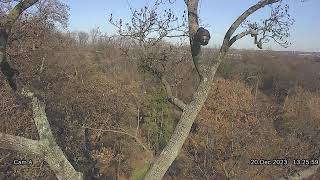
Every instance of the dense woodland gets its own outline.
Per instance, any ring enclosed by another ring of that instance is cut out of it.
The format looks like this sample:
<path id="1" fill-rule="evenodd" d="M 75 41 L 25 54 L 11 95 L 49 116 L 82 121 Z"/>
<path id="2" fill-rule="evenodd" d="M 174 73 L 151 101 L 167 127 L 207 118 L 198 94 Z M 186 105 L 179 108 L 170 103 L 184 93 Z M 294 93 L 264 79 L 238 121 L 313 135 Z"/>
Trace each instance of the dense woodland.
<path id="1" fill-rule="evenodd" d="M 57 143 L 76 170 L 84 174 L 85 179 L 142 179 L 155 156 L 159 155 L 167 143 L 182 113 L 167 100 L 166 92 L 157 78 L 141 67 L 139 62 L 141 46 L 128 46 L 132 40 L 116 35 L 108 35 L 95 28 L 88 32 L 67 32 L 68 7 L 59 1 L 51 0 L 37 5 L 18 19 L 13 28 L 7 51 L 11 66 L 19 70 L 18 83 L 31 88 L 45 104 L 45 110 L 53 133 Z M 207 100 L 192 126 L 190 134 L 179 154 L 166 173 L 163 179 L 277 179 L 309 167 L 290 164 L 274 166 L 250 165 L 250 159 L 286 159 L 290 162 L 294 159 L 319 159 L 320 153 L 320 54 L 303 56 L 297 53 L 260 50 L 243 50 L 231 49 L 219 68 Z M 190 48 L 187 44 L 177 44 L 161 41 L 148 50 L 148 57 L 159 61 L 175 96 L 186 102 L 190 102 L 198 80 L 197 73 L 193 64 Z M 4 75 L 0 74 L 0 132 L 32 139 L 39 139 L 37 129 L 33 121 L 32 107 L 28 99 L 18 96 L 9 86 Z M 0 148 L 0 179 L 56 179 L 55 175 L 41 158 Z M 14 159 L 33 159 L 33 165 L 17 166 L 11 164 Z M 203 48 L 204 58 L 209 58 L 217 49 Z M 7 7 L 0 6 L 0 15 L 6 13 Z M 319 179 L 320 172 L 309 177 L 309 179 Z"/>

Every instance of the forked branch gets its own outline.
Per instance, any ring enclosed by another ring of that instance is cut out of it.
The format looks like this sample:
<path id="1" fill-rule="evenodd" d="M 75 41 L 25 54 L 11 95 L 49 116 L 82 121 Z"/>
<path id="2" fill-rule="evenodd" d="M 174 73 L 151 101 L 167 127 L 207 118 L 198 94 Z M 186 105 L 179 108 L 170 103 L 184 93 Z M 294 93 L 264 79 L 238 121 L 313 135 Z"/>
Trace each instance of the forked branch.
<path id="1" fill-rule="evenodd" d="M 165 78 L 164 79 L 162 76 L 161 81 L 166 90 L 168 101 L 179 108 L 182 112 L 185 109 L 186 105 L 183 101 L 174 96 L 173 97 L 172 90 L 172 89 L 170 85 Z"/>
<path id="2" fill-rule="evenodd" d="M 3 25 L 11 29 L 12 26 L 17 19 L 26 9 L 30 7 L 37 2 L 39 1 L 37 0 L 22 0 L 24 1 L 20 1 L 9 13 L 6 17 L 1 20 L 2 21 L 1 23 L 2 27 Z"/>
<path id="3" fill-rule="evenodd" d="M 31 99 L 33 114 L 33 119 L 36 125 L 39 134 L 40 140 L 33 140 L 22 137 L 9 135 L 0 133 L 0 147 L 4 149 L 13 150 L 28 154 L 36 155 L 44 159 L 48 164 L 51 169 L 55 174 L 58 179 L 83 179 L 82 174 L 76 171 L 67 158 L 56 142 L 51 130 L 49 123 L 46 116 L 45 107 L 44 103 L 39 100 L 31 91 L 21 88 L 23 89 L 17 93 L 24 97 Z"/>
<path id="4" fill-rule="evenodd" d="M 18 136 L 15 136 L 7 134 L 0 133 L 0 147 L 3 148 L 12 150 L 23 153 L 30 154 L 30 153 L 36 155 L 42 155 L 41 146 L 42 145 L 38 140 L 34 140 Z"/>
<path id="5" fill-rule="evenodd" d="M 154 76 L 155 76 L 160 80 L 166 91 L 167 98 L 169 102 L 177 107 L 182 111 L 185 109 L 186 105 L 183 101 L 178 98 L 174 96 L 173 97 L 172 89 L 170 85 L 161 72 L 158 71 L 154 68 L 153 68 L 146 64 L 143 65 L 144 70 L 145 70 L 150 73 Z"/>
<path id="6" fill-rule="evenodd" d="M 252 14 L 258 10 L 266 6 L 267 5 L 275 3 L 281 1 L 279 0 L 261 0 L 256 4 L 252 6 L 248 9 L 234 21 L 234 22 L 230 27 L 225 35 L 223 43 L 221 50 L 223 52 L 227 52 L 228 48 L 232 45 L 230 39 L 234 33 L 243 22 Z M 239 37 L 238 39 L 240 39 Z"/>

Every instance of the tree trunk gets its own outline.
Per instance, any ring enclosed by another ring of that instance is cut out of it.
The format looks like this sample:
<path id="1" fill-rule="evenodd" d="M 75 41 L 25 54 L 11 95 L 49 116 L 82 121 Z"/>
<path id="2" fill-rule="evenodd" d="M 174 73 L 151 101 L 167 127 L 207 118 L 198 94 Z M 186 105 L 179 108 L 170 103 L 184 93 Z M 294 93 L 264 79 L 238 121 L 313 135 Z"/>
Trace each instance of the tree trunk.
<path id="1" fill-rule="evenodd" d="M 202 108 L 206 100 L 211 87 L 213 86 L 213 82 L 216 71 L 225 53 L 220 53 L 215 65 L 212 67 L 209 75 L 204 75 L 202 82 L 201 80 L 197 90 L 194 94 L 193 99 L 185 108 L 177 125 L 170 140 L 159 156 L 155 161 L 152 166 L 148 171 L 145 177 L 145 180 L 158 180 L 162 178 L 167 170 L 170 166 L 177 156 L 189 134 L 192 125 L 196 119 L 198 114 Z"/>
<path id="2" fill-rule="evenodd" d="M 201 46 L 194 36 L 199 27 L 198 20 L 198 4 L 199 0 L 184 0 L 188 8 L 188 17 L 189 31 L 190 45 L 192 54 L 193 62 L 200 78 L 199 86 L 193 96 L 193 100 L 187 105 L 180 106 L 183 111 L 180 119 L 170 140 L 167 145 L 160 154 L 146 174 L 145 180 L 157 180 L 161 179 L 177 156 L 189 134 L 192 125 L 206 100 L 211 87 L 212 87 L 215 74 L 219 66 L 226 54 L 230 46 L 235 42 L 245 36 L 250 34 L 250 32 L 243 32 L 232 37 L 234 33 L 245 19 L 253 13 L 266 5 L 275 3 L 281 0 L 261 0 L 247 10 L 235 20 L 226 33 L 224 39 L 223 43 L 217 56 L 211 59 L 210 58 L 204 59 L 201 52 Z M 166 90 L 171 86 L 167 85 Z"/>

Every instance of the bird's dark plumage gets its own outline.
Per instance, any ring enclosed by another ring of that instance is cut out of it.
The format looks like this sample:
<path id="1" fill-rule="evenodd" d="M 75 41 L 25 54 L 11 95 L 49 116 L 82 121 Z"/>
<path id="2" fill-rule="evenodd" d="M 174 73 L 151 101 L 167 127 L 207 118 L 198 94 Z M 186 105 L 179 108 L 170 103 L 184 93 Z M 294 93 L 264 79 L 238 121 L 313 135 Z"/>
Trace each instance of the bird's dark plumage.
<path id="1" fill-rule="evenodd" d="M 196 41 L 197 41 L 203 46 L 207 45 L 210 39 L 210 34 L 208 30 L 202 27 L 201 27 L 197 30 L 196 35 Z"/>

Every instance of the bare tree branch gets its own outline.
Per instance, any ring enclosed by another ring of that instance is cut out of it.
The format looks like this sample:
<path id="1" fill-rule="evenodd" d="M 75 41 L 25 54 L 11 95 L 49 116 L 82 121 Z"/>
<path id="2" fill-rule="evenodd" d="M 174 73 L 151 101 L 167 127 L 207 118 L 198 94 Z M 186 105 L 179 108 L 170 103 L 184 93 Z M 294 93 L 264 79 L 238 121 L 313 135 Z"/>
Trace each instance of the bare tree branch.
<path id="1" fill-rule="evenodd" d="M 278 44 L 283 47 L 287 47 L 291 44 L 290 43 L 287 39 L 290 35 L 289 30 L 290 30 L 290 26 L 294 23 L 294 19 L 290 17 L 290 15 L 288 12 L 289 6 L 281 1 L 279 1 L 278 5 L 274 7 L 270 5 L 271 11 L 270 16 L 260 22 L 251 22 L 248 20 L 243 21 L 242 26 L 243 27 L 247 29 L 247 31 L 252 31 L 251 35 L 254 39 L 254 44 L 256 44 L 258 48 L 262 49 L 262 45 L 269 42 L 271 40 L 272 40 Z"/>
<path id="2" fill-rule="evenodd" d="M 124 23 L 122 19 L 115 20 L 111 13 L 109 20 L 110 24 L 116 27 L 119 35 L 125 37 L 129 37 L 139 42 L 139 46 L 146 48 L 155 45 L 165 38 L 168 37 L 179 37 L 186 34 L 185 29 L 185 22 L 180 23 L 178 18 L 172 9 L 165 9 L 164 11 L 160 11 L 160 5 L 166 3 L 158 0 L 150 7 L 146 6 L 142 8 L 138 9 L 134 9 L 130 8 L 132 18 L 130 22 Z M 179 32 L 184 34 L 176 34 Z"/>
<path id="3" fill-rule="evenodd" d="M 20 1 L 9 13 L 0 19 L 0 64 L 2 73 L 5 75 L 9 83 L 13 90 L 16 90 L 16 77 L 18 73 L 18 71 L 12 68 L 11 67 L 7 61 L 7 55 L 6 55 L 8 39 L 13 25 L 22 12 L 37 2 L 39 0 L 23 0 L 25 1 Z"/>
<path id="4" fill-rule="evenodd" d="M 34 154 L 39 156 L 45 159 L 51 169 L 55 174 L 58 179 L 83 179 L 82 174 L 76 171 L 67 158 L 56 142 L 51 130 L 49 123 L 46 116 L 45 107 L 44 103 L 39 100 L 34 94 L 34 93 L 29 90 L 23 88 L 17 93 L 20 95 L 27 98 L 31 99 L 33 114 L 33 119 L 37 127 L 40 138 L 39 141 L 16 136 L 9 135 L 0 133 L 0 147 L 5 149 L 18 151 L 29 154 Z"/>
<path id="5" fill-rule="evenodd" d="M 37 0 L 22 0 L 24 1 L 20 1 L 9 13 L 6 17 L 5 20 L 5 22 L 1 22 L 1 25 L 5 25 L 10 28 L 11 28 L 13 24 L 22 13 L 24 11 L 28 8 L 30 7 L 37 2 L 39 1 Z"/>
<path id="6" fill-rule="evenodd" d="M 116 27 L 120 36 L 124 37 L 128 37 L 138 42 L 138 45 L 141 49 L 140 55 L 139 59 L 141 60 L 140 65 L 143 69 L 159 79 L 163 85 L 167 93 L 167 97 L 169 102 L 176 106 L 181 110 L 183 110 L 185 106 L 185 103 L 172 95 L 171 85 L 164 79 L 163 72 L 166 68 L 167 57 L 157 57 L 153 54 L 147 51 L 159 44 L 164 38 L 169 37 L 178 37 L 187 36 L 185 29 L 185 19 L 183 19 L 183 23 L 179 24 L 179 18 L 174 15 L 174 11 L 171 9 L 165 9 L 163 12 L 159 11 L 160 4 L 164 4 L 168 1 L 156 0 L 153 6 L 149 7 L 146 6 L 142 8 L 135 10 L 130 8 L 132 15 L 131 22 L 127 23 L 123 23 L 122 19 L 116 20 L 115 21 L 111 14 L 109 21 L 112 25 Z M 157 65 L 163 69 L 161 70 L 156 68 Z M 175 1 L 169 1 L 169 3 L 173 3 Z M 181 17 L 185 18 L 185 14 Z"/>
<path id="7" fill-rule="evenodd" d="M 143 142 L 135 135 L 133 135 L 123 130 L 119 130 L 105 129 L 101 129 L 93 128 L 85 126 L 81 127 L 84 128 L 86 128 L 92 130 L 104 132 L 110 132 L 122 134 L 126 135 L 132 138 L 146 151 L 151 155 L 152 158 L 153 156 L 153 154 L 147 146 L 145 146 Z"/>
<path id="8" fill-rule="evenodd" d="M 236 35 L 231 38 L 229 43 L 230 45 L 231 47 L 233 43 L 242 38 L 245 36 L 252 34 L 252 32 L 250 31 L 246 31 L 242 32 Z"/>
<path id="9" fill-rule="evenodd" d="M 191 0 L 193 1 L 189 1 L 186 3 L 188 11 L 188 16 L 189 32 L 190 48 L 191 48 L 193 63 L 196 69 L 200 79 L 200 82 L 203 78 L 203 73 L 204 69 L 201 62 L 201 45 L 195 41 L 194 37 L 199 27 L 198 8 L 198 6 L 199 0 Z"/>
<path id="10" fill-rule="evenodd" d="M 58 179 L 83 179 L 82 174 L 77 172 L 68 160 L 64 153 L 57 144 L 51 130 L 46 114 L 45 109 L 45 105 L 34 93 L 27 89 L 23 88 L 17 92 L 18 95 L 29 98 L 31 100 L 33 113 L 33 119 L 37 128 L 39 134 L 40 140 L 38 141 L 10 135 L 7 135 L 0 133 L 0 147 L 11 150 L 15 150 L 26 153 L 30 154 L 34 154 L 44 158 Z M 15 79 L 16 73 L 10 66 L 6 60 L 6 49 L 8 41 L 9 36 L 13 25 L 22 12 L 31 6 L 39 0 L 23 0 L 18 3 L 9 13 L 0 19 L 0 60 L 1 70 L 7 78 L 9 80 Z M 12 81 L 9 81 L 10 87 L 16 87 L 12 85 Z M 13 88 L 15 90 L 17 88 Z"/>
<path id="11" fill-rule="evenodd" d="M 186 105 L 183 101 L 173 96 L 172 91 L 172 89 L 170 85 L 165 78 L 161 78 L 161 81 L 164 86 L 166 90 L 167 95 L 169 102 L 176 106 L 181 110 L 183 111 L 185 109 Z"/>
<path id="12" fill-rule="evenodd" d="M 43 155 L 42 149 L 40 141 L 36 140 L 28 139 L 23 137 L 0 133 L 0 147 L 4 149 L 12 150 L 17 151 L 23 153 L 37 155 Z"/>
<path id="13" fill-rule="evenodd" d="M 181 110 L 183 111 L 186 106 L 186 105 L 183 101 L 178 98 L 173 96 L 172 89 L 170 85 L 166 79 L 164 77 L 162 73 L 158 71 L 154 68 L 150 67 L 149 65 L 145 64 L 144 67 L 145 70 L 149 72 L 153 75 L 157 77 L 160 80 L 164 87 L 165 88 L 167 97 L 169 102 L 176 106 Z"/>
<path id="14" fill-rule="evenodd" d="M 51 128 L 47 119 L 45 108 L 45 104 L 38 99 L 33 92 L 28 89 L 22 88 L 19 94 L 30 99 L 31 99 L 33 114 L 33 119 L 38 130 L 40 141 L 43 145 L 41 149 L 43 153 L 42 156 L 43 156 L 53 172 L 55 173 L 58 179 L 82 179 L 82 174 L 76 171 L 68 160 L 63 152 L 58 145 L 51 131 Z"/>
<path id="15" fill-rule="evenodd" d="M 252 6 L 248 9 L 241 15 L 236 19 L 236 20 L 230 27 L 225 35 L 223 43 L 221 50 L 224 52 L 227 52 L 228 48 L 231 46 L 230 43 L 230 39 L 234 32 L 237 30 L 241 23 L 243 23 L 246 18 L 258 10 L 262 8 L 267 5 L 275 3 L 281 1 L 279 0 L 261 0 L 256 4 Z"/>
<path id="16" fill-rule="evenodd" d="M 55 141 L 55 139 L 52 133 L 45 111 L 45 106 L 43 102 L 39 101 L 39 99 L 35 96 L 33 92 L 30 91 L 23 88 L 20 94 L 31 99 L 32 103 L 33 115 L 33 119 L 37 128 L 39 134 L 40 140 L 42 140 L 46 139 L 50 141 Z"/>

